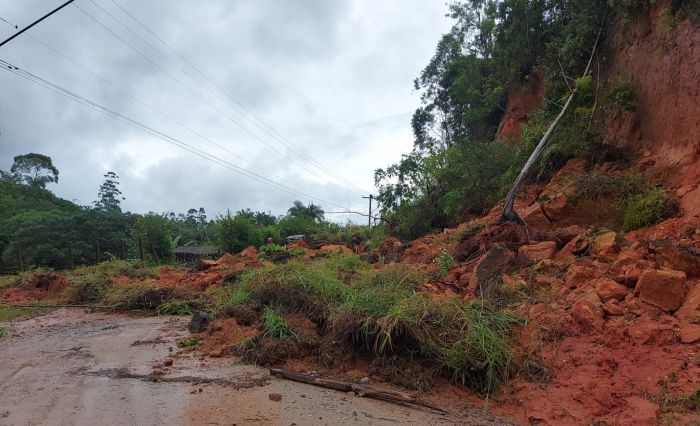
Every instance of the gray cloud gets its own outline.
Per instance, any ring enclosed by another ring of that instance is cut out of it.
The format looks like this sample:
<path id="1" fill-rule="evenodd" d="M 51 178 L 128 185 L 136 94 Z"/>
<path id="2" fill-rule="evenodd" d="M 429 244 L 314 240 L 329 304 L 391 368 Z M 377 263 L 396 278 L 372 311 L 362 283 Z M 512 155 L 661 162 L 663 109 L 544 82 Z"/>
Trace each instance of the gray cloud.
<path id="1" fill-rule="evenodd" d="M 121 4 L 248 108 L 330 169 L 365 190 L 372 190 L 373 170 L 396 160 L 411 147 L 410 114 L 419 101 L 410 84 L 431 56 L 439 35 L 448 29 L 444 4 L 433 0 L 398 1 L 328 0 L 210 1 L 206 2 L 118 0 Z M 178 122 L 226 147 L 221 150 L 23 35 L 0 50 L 3 59 L 221 158 L 299 191 L 334 204 L 325 208 L 338 211 L 340 206 L 365 210 L 365 201 L 299 155 L 251 123 L 100 11 L 88 0 L 76 0 L 77 4 L 158 64 L 160 70 L 71 6 L 28 32 Z M 50 187 L 59 195 L 88 205 L 95 197 L 104 172 L 112 170 L 121 176 L 125 208 L 135 212 L 177 211 L 203 206 L 211 214 L 248 207 L 282 214 L 295 198 L 310 201 L 310 197 L 290 194 L 240 175 L 6 72 L 0 72 L 0 169 L 8 169 L 15 155 L 33 151 L 50 155 L 61 172 L 59 183 Z M 60 1 L 25 0 L 3 3 L 0 17 L 23 26 Z M 187 67 L 108 0 L 94 0 L 181 66 Z M 279 155 L 246 132 L 241 126 L 285 154 Z M 0 23 L 0 38 L 8 37 L 14 30 Z M 190 71 L 201 82 L 205 79 Z"/>

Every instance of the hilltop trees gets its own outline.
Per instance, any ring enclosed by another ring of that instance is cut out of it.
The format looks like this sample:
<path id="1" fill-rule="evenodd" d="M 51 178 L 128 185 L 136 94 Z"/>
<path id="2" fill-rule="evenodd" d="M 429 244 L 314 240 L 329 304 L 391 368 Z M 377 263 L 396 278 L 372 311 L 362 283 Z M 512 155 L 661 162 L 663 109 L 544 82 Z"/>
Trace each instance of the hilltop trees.
<path id="1" fill-rule="evenodd" d="M 293 205 L 288 211 L 288 215 L 292 217 L 299 218 L 305 218 L 320 222 L 324 219 L 324 210 L 319 206 L 309 203 L 307 207 L 300 201 L 293 201 Z"/>
<path id="2" fill-rule="evenodd" d="M 100 185 L 98 193 L 98 199 L 95 203 L 95 208 L 99 210 L 114 212 L 121 212 L 121 206 L 120 208 L 121 201 L 125 200 L 119 188 L 119 177 L 116 173 L 109 171 L 104 175 L 105 181 Z"/>
<path id="3" fill-rule="evenodd" d="M 570 94 L 573 78 L 582 74 L 602 26 L 601 39 L 605 37 L 605 19 L 623 11 L 631 2 L 596 0 L 570 1 L 546 0 L 466 0 L 449 5 L 449 16 L 454 19 L 454 26 L 439 41 L 434 55 L 415 81 L 415 89 L 421 93 L 422 104 L 415 112 L 411 121 L 414 137 L 414 148 L 397 163 L 376 171 L 375 182 L 379 191 L 378 200 L 394 234 L 404 238 L 414 238 L 432 229 L 455 225 L 466 214 L 482 214 L 502 196 L 518 174 L 532 151 L 546 129 Z M 544 179 L 564 160 L 591 150 L 583 146 L 596 144 L 597 136 L 591 117 L 594 110 L 592 97 L 590 102 L 576 105 L 576 113 L 586 125 L 583 130 L 565 128 L 575 120 L 564 120 L 559 130 L 563 136 L 553 138 L 547 149 L 551 155 L 539 162 L 535 178 Z M 506 109 L 509 94 L 515 88 L 537 92 L 535 81 L 544 81 L 547 101 L 533 117 L 522 141 L 513 149 L 495 138 Z"/>
<path id="4" fill-rule="evenodd" d="M 10 170 L 12 178 L 16 181 L 35 188 L 45 188 L 48 183 L 54 183 L 58 182 L 59 171 L 53 164 L 51 158 L 41 154 L 30 153 L 14 157 L 14 162 Z M 5 178 L 9 177 L 5 172 Z"/>

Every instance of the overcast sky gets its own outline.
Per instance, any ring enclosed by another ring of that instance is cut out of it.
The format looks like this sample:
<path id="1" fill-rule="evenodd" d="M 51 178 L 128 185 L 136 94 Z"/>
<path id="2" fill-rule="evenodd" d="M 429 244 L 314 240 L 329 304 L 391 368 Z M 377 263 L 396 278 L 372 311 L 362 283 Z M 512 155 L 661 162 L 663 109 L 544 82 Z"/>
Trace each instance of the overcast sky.
<path id="1" fill-rule="evenodd" d="M 331 212 L 346 207 L 366 211 L 362 193 L 373 190 L 373 171 L 398 160 L 411 146 L 410 116 L 420 102 L 411 83 L 431 57 L 439 38 L 450 26 L 443 0 L 209 0 L 205 2 L 178 0 L 115 0 L 203 73 L 196 72 L 116 6 L 112 0 L 78 0 L 74 3 L 131 45 L 133 49 L 71 5 L 0 49 L 0 58 L 228 163 L 248 170 L 297 192 L 292 194 L 244 176 L 8 72 L 0 70 L 0 169 L 8 170 L 15 155 L 32 152 L 49 155 L 60 172 L 59 183 L 48 187 L 60 196 L 86 205 L 94 201 L 104 173 L 111 170 L 120 175 L 124 209 L 136 212 L 185 212 L 191 207 L 204 207 L 210 215 L 246 207 L 282 215 L 294 200 L 313 201 Z M 0 0 L 0 18 L 23 27 L 56 6 L 64 0 Z M 113 84 L 109 84 L 36 41 L 43 42 Z M 0 38 L 5 39 L 16 30 L 0 20 Z M 154 47 L 149 46 L 97 7 L 96 3 Z M 298 151 L 303 151 L 327 169 L 322 168 Z M 346 215 L 333 215 L 328 218 L 345 221 Z M 226 94 L 211 85 L 207 79 L 217 84 Z"/>

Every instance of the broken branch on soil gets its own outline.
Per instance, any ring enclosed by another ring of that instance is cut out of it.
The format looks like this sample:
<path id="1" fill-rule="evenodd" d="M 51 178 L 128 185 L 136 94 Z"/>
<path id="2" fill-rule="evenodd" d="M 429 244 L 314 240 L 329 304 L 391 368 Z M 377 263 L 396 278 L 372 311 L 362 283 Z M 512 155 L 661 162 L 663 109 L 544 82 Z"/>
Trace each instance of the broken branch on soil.
<path id="1" fill-rule="evenodd" d="M 376 399 L 402 404 L 414 405 L 424 407 L 445 414 L 450 414 L 445 410 L 422 401 L 406 393 L 398 391 L 378 388 L 367 385 L 346 382 L 304 374 L 300 374 L 282 370 L 281 369 L 271 368 L 269 373 L 273 376 L 289 380 L 346 392 L 355 392 L 358 396 Z"/>
<path id="2" fill-rule="evenodd" d="M 103 369 L 85 373 L 89 375 L 112 378 L 113 379 L 135 379 L 150 382 L 175 383 L 212 384 L 229 387 L 236 389 L 244 389 L 267 385 L 269 381 L 265 378 L 253 377 L 248 377 L 243 380 L 234 380 L 217 377 L 213 378 L 189 376 L 166 377 L 156 373 L 144 374 L 133 373 L 124 368 L 118 368 L 114 369 Z"/>

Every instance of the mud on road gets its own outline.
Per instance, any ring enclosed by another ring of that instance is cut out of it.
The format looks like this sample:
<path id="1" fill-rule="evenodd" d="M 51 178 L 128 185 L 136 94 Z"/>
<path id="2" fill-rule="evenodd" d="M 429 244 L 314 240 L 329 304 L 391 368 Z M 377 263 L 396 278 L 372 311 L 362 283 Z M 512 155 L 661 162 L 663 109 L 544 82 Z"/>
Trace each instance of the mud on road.
<path id="1" fill-rule="evenodd" d="M 60 309 L 38 317 L 15 322 L 9 329 L 9 336 L 0 340 L 0 425 L 180 425 L 335 425 L 339 424 L 386 425 L 408 424 L 419 425 L 463 424 L 472 425 L 510 424 L 479 410 L 446 416 L 423 410 L 348 395 L 344 393 L 272 378 L 265 369 L 234 364 L 232 359 L 203 358 L 195 352 L 177 348 L 176 340 L 187 336 L 187 317 L 130 317 L 118 315 L 86 313 L 78 309 Z M 268 397 L 272 392 L 282 395 L 281 402 L 273 401 Z"/>

